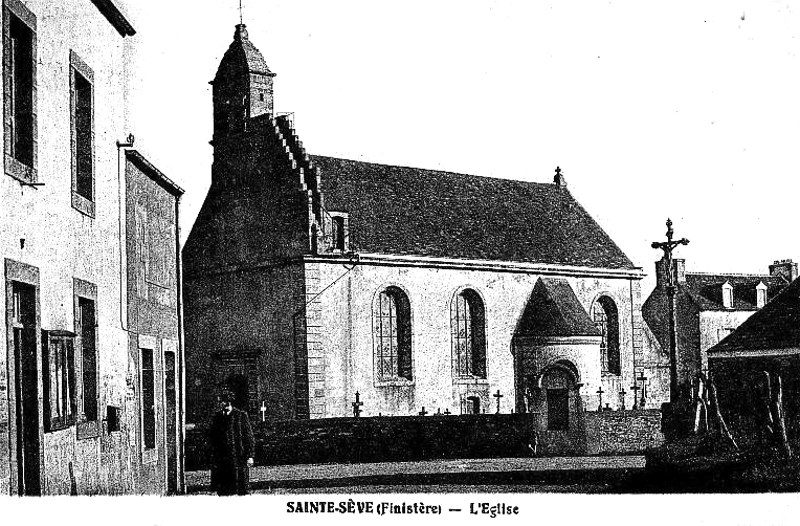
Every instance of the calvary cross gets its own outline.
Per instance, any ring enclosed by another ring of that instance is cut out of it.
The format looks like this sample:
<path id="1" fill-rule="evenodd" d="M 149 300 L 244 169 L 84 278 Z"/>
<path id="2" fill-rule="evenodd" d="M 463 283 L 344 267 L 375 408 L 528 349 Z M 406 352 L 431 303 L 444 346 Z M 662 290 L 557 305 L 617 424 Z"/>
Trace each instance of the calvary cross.
<path id="1" fill-rule="evenodd" d="M 497 406 L 497 408 L 496 413 L 500 414 L 500 404 L 501 400 L 500 399 L 505 395 L 502 395 L 498 389 L 496 393 L 492 396 L 496 398 Z"/>

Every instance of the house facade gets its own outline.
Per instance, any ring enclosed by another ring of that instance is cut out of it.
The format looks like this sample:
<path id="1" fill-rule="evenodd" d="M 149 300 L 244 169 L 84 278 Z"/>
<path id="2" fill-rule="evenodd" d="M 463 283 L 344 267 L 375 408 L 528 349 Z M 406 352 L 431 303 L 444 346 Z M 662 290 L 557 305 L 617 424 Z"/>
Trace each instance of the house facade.
<path id="1" fill-rule="evenodd" d="M 179 440 L 181 352 L 177 228 L 177 203 L 181 190 L 143 161 L 126 138 L 126 58 L 134 30 L 118 2 L 107 0 L 56 2 L 29 0 L 3 0 L 4 173 L 0 179 L 0 257 L 3 261 L 4 289 L 0 302 L 6 315 L 0 333 L 5 349 L 0 359 L 0 493 L 16 495 L 127 493 L 163 493 L 180 490 Z M 135 248 L 151 244 L 148 254 L 141 254 Z"/>
<path id="2" fill-rule="evenodd" d="M 679 390 L 683 400 L 690 401 L 692 383 L 698 373 L 706 373 L 708 369 L 708 357 L 706 351 L 730 334 L 747 319 L 763 307 L 797 276 L 797 264 L 790 260 L 776 261 L 769 267 L 769 274 L 719 274 L 686 272 L 684 259 L 673 259 L 673 282 L 676 286 L 675 309 L 677 341 L 676 345 L 678 360 L 677 366 Z M 648 326 L 663 349 L 669 349 L 668 334 L 668 297 L 666 292 L 667 276 L 666 264 L 663 259 L 656 263 L 656 287 L 644 303 L 642 312 Z"/>
<path id="3" fill-rule="evenodd" d="M 717 386 L 720 406 L 735 438 L 740 443 L 776 446 L 774 438 L 769 436 L 767 425 L 775 429 L 775 417 L 770 414 L 769 405 L 780 398 L 787 438 L 795 448 L 800 437 L 800 404 L 797 397 L 800 392 L 800 295 L 800 280 L 796 279 L 761 310 L 751 316 L 734 331 L 707 351 L 710 372 Z"/>
<path id="4" fill-rule="evenodd" d="M 572 196 L 559 169 L 551 183 L 530 183 L 308 155 L 288 116 L 274 112 L 272 87 L 275 76 L 249 38 L 246 28 L 240 24 L 214 78 L 214 157 L 212 185 L 183 251 L 187 370 L 187 422 L 203 425 L 214 412 L 216 391 L 225 386 L 234 390 L 237 404 L 257 421 L 335 417 L 529 412 L 539 414 L 541 430 L 555 440 L 578 428 L 577 415 L 587 410 L 632 408 L 635 393 L 627 390 L 649 358 L 643 346 L 640 282 L 644 276 Z"/>

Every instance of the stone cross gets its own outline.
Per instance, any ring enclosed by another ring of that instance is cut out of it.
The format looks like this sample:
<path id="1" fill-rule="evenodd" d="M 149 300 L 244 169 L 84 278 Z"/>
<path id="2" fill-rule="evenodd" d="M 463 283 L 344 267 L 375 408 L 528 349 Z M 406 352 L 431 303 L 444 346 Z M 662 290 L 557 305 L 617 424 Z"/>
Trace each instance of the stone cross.
<path id="1" fill-rule="evenodd" d="M 603 409 L 602 396 L 605 391 L 602 390 L 602 386 L 600 386 L 596 392 L 599 396 L 599 400 L 598 411 L 600 411 Z"/>
<path id="2" fill-rule="evenodd" d="M 425 416 L 429 413 L 425 410 L 425 407 L 423 406 L 421 411 L 418 414 L 421 416 Z"/>
<path id="3" fill-rule="evenodd" d="M 638 401 L 637 394 L 640 389 L 641 389 L 636 382 L 633 383 L 635 384 L 630 387 L 631 389 L 634 393 L 634 400 L 633 404 L 632 409 L 637 409 Z"/>
<path id="4" fill-rule="evenodd" d="M 689 240 L 685 238 L 677 240 L 673 240 L 674 232 L 672 226 L 672 221 L 668 218 L 666 223 L 667 229 L 666 236 L 668 241 L 664 242 L 655 242 L 651 243 L 651 247 L 655 249 L 659 249 L 663 251 L 667 277 L 666 289 L 668 302 L 669 330 L 670 384 L 670 403 L 676 404 L 680 398 L 678 390 L 677 355 L 676 310 L 675 298 L 676 292 L 676 284 L 674 283 L 672 254 L 674 249 L 680 245 L 689 245 Z"/>
<path id="5" fill-rule="evenodd" d="M 444 413 L 445 415 L 449 415 L 452 413 L 449 411 L 449 407 L 448 409 L 445 409 Z"/>
<path id="6" fill-rule="evenodd" d="M 648 378 L 644 374 L 644 370 L 642 370 L 637 378 L 636 378 L 641 384 L 640 408 L 643 409 L 645 408 L 645 404 L 647 393 L 647 383 Z"/>
<path id="7" fill-rule="evenodd" d="M 263 403 L 263 400 L 260 409 L 262 422 L 266 421 L 265 420 L 265 416 L 267 409 L 264 401 Z"/>
<path id="8" fill-rule="evenodd" d="M 496 398 L 497 406 L 497 408 L 496 413 L 500 414 L 500 404 L 501 400 L 500 399 L 505 396 L 503 395 L 502 395 L 498 389 L 496 393 L 492 396 Z"/>
<path id="9" fill-rule="evenodd" d="M 352 403 L 353 411 L 353 416 L 357 418 L 360 417 L 361 411 L 362 413 L 361 406 L 365 405 L 360 400 L 360 395 L 358 391 L 356 391 L 355 396 L 355 402 Z"/>

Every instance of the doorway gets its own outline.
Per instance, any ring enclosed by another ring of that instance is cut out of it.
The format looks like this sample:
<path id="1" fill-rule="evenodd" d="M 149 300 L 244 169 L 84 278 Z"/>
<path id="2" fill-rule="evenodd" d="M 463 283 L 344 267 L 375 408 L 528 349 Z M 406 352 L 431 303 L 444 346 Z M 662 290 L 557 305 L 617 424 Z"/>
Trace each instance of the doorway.
<path id="1" fill-rule="evenodd" d="M 14 390 L 16 434 L 17 486 L 19 495 L 41 495 L 39 418 L 36 311 L 36 290 L 34 286 L 12 281 L 11 294 L 12 305 L 10 325 L 13 341 Z"/>
<path id="2" fill-rule="evenodd" d="M 166 437 L 167 459 L 167 489 L 169 494 L 176 494 L 178 490 L 178 425 L 176 375 L 176 360 L 174 352 L 165 352 L 165 386 L 166 408 Z"/>

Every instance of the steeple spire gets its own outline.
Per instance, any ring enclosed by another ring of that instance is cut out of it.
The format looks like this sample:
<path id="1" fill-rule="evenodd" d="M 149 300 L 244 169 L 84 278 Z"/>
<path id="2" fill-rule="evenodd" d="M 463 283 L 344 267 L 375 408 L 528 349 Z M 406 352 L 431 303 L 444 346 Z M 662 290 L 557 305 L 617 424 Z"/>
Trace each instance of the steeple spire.
<path id="1" fill-rule="evenodd" d="M 239 7 L 240 21 L 240 25 L 244 25 L 243 22 L 243 15 L 242 0 L 239 0 Z"/>

